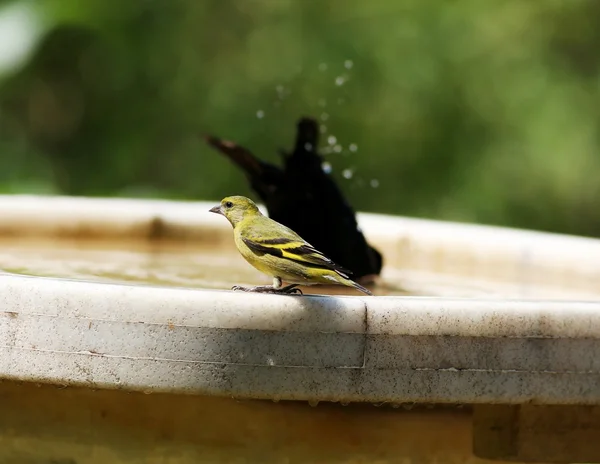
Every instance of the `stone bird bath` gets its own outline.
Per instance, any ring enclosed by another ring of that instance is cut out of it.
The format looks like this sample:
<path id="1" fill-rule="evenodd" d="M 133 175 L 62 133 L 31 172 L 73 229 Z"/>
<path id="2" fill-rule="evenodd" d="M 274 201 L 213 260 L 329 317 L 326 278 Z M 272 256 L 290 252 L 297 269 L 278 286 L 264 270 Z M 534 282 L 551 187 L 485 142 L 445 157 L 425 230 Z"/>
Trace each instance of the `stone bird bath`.
<path id="1" fill-rule="evenodd" d="M 305 297 L 250 294 L 226 291 L 233 284 L 269 284 L 269 279 L 248 266 L 234 250 L 229 223 L 207 211 L 217 202 L 185 202 L 0 195 L 0 463 L 195 463 L 199 462 L 300 463 L 334 462 L 344 463 L 600 462 L 600 240 L 488 227 L 360 213 L 359 222 L 369 241 L 384 253 L 386 266 L 372 298 L 347 289 L 311 288 Z"/>

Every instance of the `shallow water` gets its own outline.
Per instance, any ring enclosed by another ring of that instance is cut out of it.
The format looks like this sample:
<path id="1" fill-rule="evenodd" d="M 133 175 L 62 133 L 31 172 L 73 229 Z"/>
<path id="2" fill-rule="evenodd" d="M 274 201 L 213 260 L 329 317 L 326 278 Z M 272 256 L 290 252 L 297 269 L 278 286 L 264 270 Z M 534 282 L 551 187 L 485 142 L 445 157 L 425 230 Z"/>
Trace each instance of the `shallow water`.
<path id="1" fill-rule="evenodd" d="M 0 272 L 23 275 L 65 278 L 86 281 L 96 281 L 142 285 L 214 289 L 230 289 L 234 285 L 250 286 L 271 284 L 271 279 L 254 269 L 239 255 L 232 242 L 207 243 L 202 241 L 132 240 L 50 238 L 46 239 L 32 238 L 0 237 Z M 375 285 L 362 283 L 378 296 L 391 295 L 407 295 L 474 298 L 567 299 L 595 299 L 595 296 L 569 289 L 515 282 L 481 280 L 473 276 L 432 273 L 411 269 L 398 269 L 387 266 Z M 355 289 L 339 286 L 320 286 L 300 287 L 305 294 L 321 294 L 358 296 L 363 294 Z"/>
<path id="2" fill-rule="evenodd" d="M 96 281 L 196 288 L 229 289 L 234 285 L 262 285 L 271 283 L 270 279 L 254 269 L 238 254 L 233 245 L 199 246 L 197 242 L 86 240 L 77 239 L 1 238 L 0 243 L 0 271 L 22 275 L 66 278 L 87 281 Z M 304 293 L 339 294 L 358 295 L 362 293 L 343 287 L 319 287 L 303 288 Z M 381 283 L 370 288 L 378 295 L 397 295 L 406 294 L 402 289 Z"/>

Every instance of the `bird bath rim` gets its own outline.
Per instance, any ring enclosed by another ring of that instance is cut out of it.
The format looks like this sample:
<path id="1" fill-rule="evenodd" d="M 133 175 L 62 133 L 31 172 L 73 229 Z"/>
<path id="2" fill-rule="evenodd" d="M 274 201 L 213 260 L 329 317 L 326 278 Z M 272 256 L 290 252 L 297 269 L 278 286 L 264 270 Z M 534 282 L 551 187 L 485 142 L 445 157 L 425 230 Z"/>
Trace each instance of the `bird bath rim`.
<path id="1" fill-rule="evenodd" d="M 381 280 L 399 284 L 411 294 L 426 295 L 521 299 L 597 300 L 600 295 L 600 240 L 596 239 L 516 229 L 366 213 L 357 213 L 359 224 L 369 241 L 384 253 L 384 267 Z M 126 240 L 150 244 L 167 241 L 181 243 L 201 242 L 211 247 L 233 247 L 230 224 L 207 211 L 218 202 L 183 202 L 179 201 L 27 195 L 0 195 L 0 237 L 21 237 L 66 238 L 83 242 L 99 238 L 105 240 Z M 256 277 L 264 279 L 257 270 Z"/>
<path id="2" fill-rule="evenodd" d="M 4 274 L 0 278 L 0 293 L 4 303 L 0 316 L 0 378 L 101 388 L 275 399 L 386 402 L 600 404 L 600 362 L 589 355 L 600 350 L 600 302 L 594 281 L 600 274 L 600 240 L 497 228 L 361 214 L 358 220 L 370 242 L 385 251 L 388 277 L 410 266 L 439 273 L 451 268 L 469 278 L 497 278 L 498 292 L 475 298 L 460 298 L 442 289 L 438 297 L 296 296 L 242 294 L 237 292 L 91 282 Z M 231 243 L 230 227 L 207 212 L 213 203 L 27 196 L 1 196 L 2 234 L 85 238 L 95 236 L 144 239 L 205 240 L 215 245 Z M 536 284 L 543 279 L 560 288 L 560 300 Z"/>

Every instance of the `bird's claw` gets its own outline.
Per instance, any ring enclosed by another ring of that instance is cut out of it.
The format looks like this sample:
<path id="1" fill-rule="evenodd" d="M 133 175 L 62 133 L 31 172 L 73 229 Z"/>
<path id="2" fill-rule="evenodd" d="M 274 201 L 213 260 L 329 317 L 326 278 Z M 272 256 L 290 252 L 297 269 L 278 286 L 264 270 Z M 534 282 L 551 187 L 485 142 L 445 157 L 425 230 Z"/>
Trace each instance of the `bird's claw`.
<path id="1" fill-rule="evenodd" d="M 303 292 L 298 288 L 281 288 L 277 289 L 272 287 L 265 286 L 247 287 L 242 286 L 238 285 L 234 285 L 231 289 L 234 291 L 255 292 L 258 293 L 285 294 L 291 295 L 292 294 L 303 295 Z"/>
<path id="2" fill-rule="evenodd" d="M 271 287 L 265 286 L 246 287 L 238 285 L 232 286 L 232 290 L 237 291 L 251 292 L 260 293 L 277 293 L 277 290 Z"/>
<path id="3" fill-rule="evenodd" d="M 251 288 L 245 287 L 238 285 L 234 285 L 231 289 L 234 291 L 244 291 L 246 292 L 251 291 Z"/>
<path id="4" fill-rule="evenodd" d="M 301 289 L 297 288 L 291 288 L 293 289 L 286 290 L 282 293 L 288 294 L 292 294 L 303 295 L 303 293 Z"/>

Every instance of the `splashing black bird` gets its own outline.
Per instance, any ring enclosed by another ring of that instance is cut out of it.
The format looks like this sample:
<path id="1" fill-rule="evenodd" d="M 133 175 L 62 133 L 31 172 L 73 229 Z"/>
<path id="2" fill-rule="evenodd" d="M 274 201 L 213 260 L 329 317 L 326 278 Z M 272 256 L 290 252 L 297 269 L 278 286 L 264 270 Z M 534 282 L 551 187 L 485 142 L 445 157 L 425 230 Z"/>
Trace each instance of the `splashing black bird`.
<path id="1" fill-rule="evenodd" d="M 252 188 L 264 203 L 271 218 L 291 228 L 333 260 L 352 272 L 355 279 L 366 281 L 380 274 L 383 262 L 381 254 L 367 242 L 357 223 L 354 211 L 331 176 L 322 170 L 323 157 L 318 153 L 319 130 L 317 122 L 310 118 L 303 118 L 298 122 L 296 141 L 293 152 L 289 153 L 282 151 L 283 164 L 282 168 L 258 159 L 249 150 L 234 143 L 211 136 L 205 137 L 208 143 L 227 157 L 243 170 Z"/>

